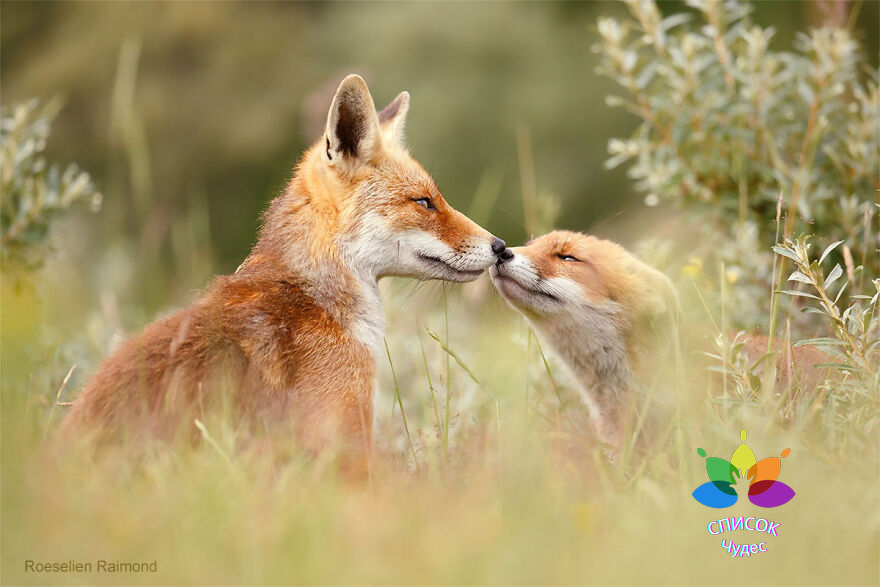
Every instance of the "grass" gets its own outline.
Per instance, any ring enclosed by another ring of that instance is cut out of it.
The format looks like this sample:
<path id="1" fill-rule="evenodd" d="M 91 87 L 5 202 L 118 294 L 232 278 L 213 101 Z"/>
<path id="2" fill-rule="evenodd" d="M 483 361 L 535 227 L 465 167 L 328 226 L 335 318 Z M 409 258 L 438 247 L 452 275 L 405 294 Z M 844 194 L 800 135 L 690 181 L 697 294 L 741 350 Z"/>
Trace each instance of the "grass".
<path id="1" fill-rule="evenodd" d="M 4 584 L 461 584 L 482 583 L 505 584 L 871 584 L 878 579 L 877 432 L 847 427 L 847 410 L 795 409 L 785 418 L 775 402 L 724 393 L 722 378 L 709 372 L 699 355 L 687 349 L 680 378 L 672 379 L 680 399 L 679 424 L 667 423 L 663 440 L 632 456 L 618 469 L 608 465 L 590 435 L 567 422 L 582 410 L 576 402 L 562 403 L 571 387 L 551 355 L 532 341 L 526 325 L 483 282 L 449 289 L 433 283 L 413 293 L 407 281 L 383 282 L 389 324 L 375 403 L 377 457 L 370 483 L 356 484 L 339 480 L 328 460 L 262 454 L 239 442 L 222 420 L 197 423 L 204 440 L 198 448 L 159 446 L 89 458 L 69 447 L 47 452 L 41 436 L 61 420 L 60 384 L 30 392 L 12 385 L 8 335 L 25 327 L 12 309 L 16 296 L 4 290 L 4 322 L 2 579 Z M 738 445 L 741 428 L 759 459 L 792 448 L 780 478 L 798 492 L 794 500 L 781 508 L 761 511 L 743 498 L 729 510 L 711 510 L 696 503 L 689 493 L 706 479 L 696 448 L 727 459 Z M 778 537 L 756 539 L 753 531 L 731 533 L 736 544 L 766 541 L 768 550 L 746 562 L 731 558 L 705 526 L 720 516 L 761 516 L 781 523 Z M 24 560 L 157 562 L 157 574 L 25 574 Z M 699 334 L 712 329 L 702 303 L 684 301 L 695 346 L 711 347 Z M 836 399 L 854 404 L 875 401 L 853 394 Z M 63 292 L 47 296 L 46 304 L 61 303 Z M 675 393 L 663 386 L 654 393 Z"/>
<path id="2" fill-rule="evenodd" d="M 385 357 L 379 359 L 374 434 L 377 455 L 368 483 L 339 480 L 329 458 L 259 452 L 220 418 L 193 422 L 202 440 L 199 446 L 142 446 L 134 453 L 114 449 L 95 459 L 71 446 L 52 446 L 52 433 L 121 325 L 131 332 L 149 320 L 152 309 L 188 302 L 212 271 L 205 193 L 190 194 L 188 213 L 170 218 L 171 259 L 151 230 L 93 252 L 85 272 L 80 233 L 62 234 L 62 245 L 29 287 L 5 276 L 2 282 L 2 502 L 0 580 L 4 585 L 177 584 L 876 584 L 880 578 L 878 481 L 877 392 L 848 380 L 842 387 L 832 376 L 814 390 L 785 389 L 785 393 L 757 393 L 724 333 L 730 285 L 679 278 L 683 317 L 681 366 L 669 364 L 641 406 L 636 425 L 656 428 L 648 447 L 628 447 L 619 467 L 611 467 L 583 424 L 584 412 L 559 364 L 484 281 L 459 287 L 387 279 L 381 283 L 388 320 Z M 690 493 L 707 479 L 697 448 L 729 459 L 744 428 L 757 458 L 774 456 L 791 447 L 780 478 L 798 492 L 791 504 L 762 512 L 743 497 L 732 508 L 716 511 L 697 504 Z M 150 209 L 150 170 L 131 99 L 139 48 L 129 43 L 120 57 L 113 111 L 115 140 L 126 147 L 126 167 L 115 171 L 135 184 L 136 204 Z M 743 530 L 726 535 L 738 544 L 766 541 L 768 550 L 745 561 L 732 559 L 705 526 L 720 517 L 758 516 L 781 523 L 778 537 L 758 538 Z M 155 562 L 156 574 L 35 574 L 25 572 L 25 560 Z M 534 228 L 543 222 L 527 128 L 516 132 L 526 224 Z M 483 225 L 498 201 L 502 180 L 489 171 L 477 191 L 469 212 Z M 720 342 L 721 375 L 701 353 L 717 353 Z M 657 418 L 662 404 L 675 404 L 672 416 Z M 668 350 L 673 341 L 658 339 L 655 345 Z M 750 303 L 775 305 L 769 296 Z"/>

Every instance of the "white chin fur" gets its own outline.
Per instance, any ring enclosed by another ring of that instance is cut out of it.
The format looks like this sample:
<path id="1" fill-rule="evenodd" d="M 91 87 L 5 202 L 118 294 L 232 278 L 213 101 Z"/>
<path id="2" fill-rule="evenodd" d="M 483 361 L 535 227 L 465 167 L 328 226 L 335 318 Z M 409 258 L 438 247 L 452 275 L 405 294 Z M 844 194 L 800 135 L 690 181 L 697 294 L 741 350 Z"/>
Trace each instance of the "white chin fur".
<path id="1" fill-rule="evenodd" d="M 489 243 L 474 239 L 457 250 L 427 232 L 416 230 L 397 233 L 372 219 L 373 229 L 363 232 L 345 247 L 354 265 L 371 268 L 371 272 L 375 277 L 396 276 L 424 279 L 439 279 L 456 282 L 466 282 L 475 280 L 489 267 L 494 264 L 496 258 Z"/>
<path id="2" fill-rule="evenodd" d="M 402 246 L 406 246 L 411 257 L 411 262 L 406 264 L 412 272 L 410 276 L 422 279 L 440 279 L 457 282 L 466 282 L 475 280 L 489 267 L 493 265 L 496 259 L 488 243 L 474 242 L 467 244 L 459 251 L 432 236 L 424 233 L 412 233 L 400 240 Z"/>
<path id="3" fill-rule="evenodd" d="M 566 278 L 556 278 L 544 279 L 540 277 L 532 264 L 525 258 L 519 256 L 499 266 L 493 266 L 490 270 L 490 277 L 497 290 L 507 301 L 517 309 L 544 315 L 559 313 L 581 301 L 583 294 L 577 284 Z"/>

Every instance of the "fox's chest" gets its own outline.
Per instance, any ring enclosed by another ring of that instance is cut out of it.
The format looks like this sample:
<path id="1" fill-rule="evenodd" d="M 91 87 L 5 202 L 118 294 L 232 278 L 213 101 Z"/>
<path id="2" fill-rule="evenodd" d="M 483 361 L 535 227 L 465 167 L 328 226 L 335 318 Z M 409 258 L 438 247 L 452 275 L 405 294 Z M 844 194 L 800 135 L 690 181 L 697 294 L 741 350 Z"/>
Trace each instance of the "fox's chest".
<path id="1" fill-rule="evenodd" d="M 361 293 L 359 301 L 351 315 L 348 328 L 351 338 L 359 344 L 364 346 L 374 358 L 380 355 L 383 343 L 385 330 L 385 317 L 380 295 L 378 289 L 378 284 L 365 284 L 360 286 Z"/>
<path id="2" fill-rule="evenodd" d="M 252 372 L 259 375 L 256 380 L 261 388 L 273 395 L 280 393 L 285 396 L 291 393 L 295 396 L 309 395 L 330 396 L 351 388 L 361 388 L 370 386 L 376 370 L 376 356 L 372 347 L 358 339 L 356 330 L 331 320 L 312 322 L 299 322 L 292 320 L 277 322 L 268 319 L 259 333 L 246 339 L 243 346 Z"/>
<path id="3" fill-rule="evenodd" d="M 343 304 L 327 304 L 326 301 L 290 287 L 274 300 L 266 296 L 254 299 L 255 303 L 240 309 L 245 315 L 239 317 L 246 326 L 241 342 L 245 354 L 270 388 L 285 389 L 300 387 L 306 379 L 312 384 L 323 381 L 332 386 L 365 385 L 374 375 L 376 358 L 381 349 L 384 333 L 384 315 L 377 287 L 361 287 Z"/>

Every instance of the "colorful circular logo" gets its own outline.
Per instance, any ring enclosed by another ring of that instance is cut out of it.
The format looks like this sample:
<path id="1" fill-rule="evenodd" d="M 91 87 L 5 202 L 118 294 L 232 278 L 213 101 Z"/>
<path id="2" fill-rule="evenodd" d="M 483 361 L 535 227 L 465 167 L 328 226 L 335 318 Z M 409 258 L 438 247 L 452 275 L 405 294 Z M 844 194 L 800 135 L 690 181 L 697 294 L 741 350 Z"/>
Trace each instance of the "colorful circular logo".
<path id="1" fill-rule="evenodd" d="M 777 507 L 789 502 L 796 494 L 790 486 L 777 480 L 781 470 L 781 459 L 790 455 L 790 449 L 783 450 L 780 457 L 770 457 L 757 461 L 752 450 L 745 444 L 746 430 L 741 431 L 742 444 L 738 447 L 729 461 L 719 457 L 710 457 L 706 459 L 706 469 L 710 481 L 699 486 L 692 495 L 700 503 L 711 508 L 727 508 L 736 503 L 738 496 L 732 485 L 736 483 L 736 478 L 742 477 L 741 472 L 745 472 L 744 478 L 749 479 L 748 499 L 752 504 L 766 508 Z M 702 457 L 706 457 L 706 451 L 698 447 L 697 452 Z"/>

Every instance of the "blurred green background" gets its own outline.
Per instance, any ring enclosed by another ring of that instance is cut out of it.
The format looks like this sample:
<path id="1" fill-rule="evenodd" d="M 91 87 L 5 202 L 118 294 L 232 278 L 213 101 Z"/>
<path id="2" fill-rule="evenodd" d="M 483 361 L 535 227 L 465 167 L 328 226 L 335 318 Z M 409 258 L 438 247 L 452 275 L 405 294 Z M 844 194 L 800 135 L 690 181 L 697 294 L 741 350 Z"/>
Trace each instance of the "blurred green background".
<path id="1" fill-rule="evenodd" d="M 150 314 L 171 302 L 184 302 L 211 272 L 232 272 L 254 242 L 260 212 L 285 183 L 300 153 L 319 136 L 333 88 L 346 73 L 359 72 L 367 79 L 379 108 L 405 88 L 413 95 L 407 136 L 414 155 L 430 169 L 448 201 L 513 244 L 527 238 L 522 208 L 520 153 L 531 148 L 537 194 L 561 205 L 556 226 L 597 232 L 631 244 L 626 230 L 609 228 L 644 206 L 626 178 L 626 168 L 603 170 L 608 138 L 630 135 L 637 121 L 625 112 L 604 106 L 604 96 L 615 91 L 612 81 L 595 74 L 596 17 L 622 15 L 626 7 L 616 3 L 282 3 L 17 2 L 3 4 L 0 70 L 4 103 L 59 96 L 65 101 L 48 146 L 49 159 L 77 162 L 92 174 L 105 197 L 104 210 L 76 234 L 83 253 L 105 262 L 81 270 L 97 272 L 113 263 L 106 255 L 139 259 L 139 268 L 115 279 L 119 294 Z M 776 28 L 775 49 L 789 49 L 794 33 L 836 16 L 808 2 L 757 2 L 753 21 Z M 877 39 L 878 2 L 859 4 L 857 37 Z M 660 3 L 666 14 L 682 10 L 684 3 Z M 87 283 L 103 283 L 100 275 L 90 275 Z M 482 189 L 482 204 L 471 204 Z"/>
<path id="2" fill-rule="evenodd" d="M 365 76 L 379 108 L 405 89 L 412 94 L 407 141 L 453 205 L 514 245 L 528 237 L 526 224 L 588 230 L 630 246 L 654 236 L 653 257 L 663 257 L 662 241 L 672 230 L 681 245 L 674 270 L 692 335 L 711 350 L 708 322 L 728 304 L 770 308 L 769 287 L 758 299 L 738 281 L 718 282 L 692 262 L 694 227 L 680 219 L 665 223 L 668 203 L 648 209 L 623 167 L 604 169 L 609 138 L 630 136 L 639 120 L 605 104 L 605 96 L 624 93 L 596 72 L 597 18 L 626 16 L 621 3 L 467 3 L 1 2 L 0 9 L 0 88 L 4 107 L 33 98 L 64 101 L 48 141 L 46 159 L 87 169 L 104 197 L 100 213 L 80 209 L 52 223 L 49 255 L 39 272 L 3 275 L 2 333 L 3 409 L 3 578 L 6 582 L 117 583 L 414 583 L 429 574 L 438 583 L 659 583 L 864 584 L 878 576 L 876 398 L 860 388 L 852 394 L 833 380 L 779 417 L 778 407 L 734 398 L 697 355 L 688 355 L 685 420 L 687 456 L 663 445 L 633 474 L 608 470 L 595 442 L 562 435 L 541 417 L 557 414 L 554 377 L 565 378 L 551 354 L 548 364 L 525 324 L 483 282 L 448 289 L 436 283 L 420 289 L 414 280 L 383 280 L 388 327 L 388 361 L 381 361 L 376 400 L 376 444 L 400 461 L 372 491 L 337 484 L 309 463 L 276 464 L 236 450 L 233 431 L 212 427 L 221 450 L 170 451 L 132 464 L 124 454 L 97 467 L 68 453 L 52 463 L 37 452 L 99 361 L 124 333 L 137 332 L 157 315 L 190 302 L 213 274 L 233 272 L 254 242 L 261 210 L 282 189 L 302 151 L 320 135 L 333 90 L 346 73 Z M 743 427 L 761 456 L 792 447 L 784 479 L 799 491 L 798 506 L 775 513 L 787 528 L 770 555 L 746 563 L 731 560 L 702 528 L 715 513 L 696 508 L 688 494 L 704 479 L 695 446 L 723 455 L 736 446 Z M 870 64 L 876 68 L 880 2 L 757 2 L 751 21 L 777 29 L 771 49 L 790 50 L 796 32 L 857 15 L 853 28 Z M 162 576 L 26 576 L 20 573 L 24 558 L 158 558 Z M 452 450 L 441 460 L 434 388 L 451 408 Z M 401 410 L 405 407 L 424 476 L 411 477 Z M 476 383 L 424 330 L 438 332 L 484 384 Z M 665 15 L 691 10 L 682 1 L 659 4 Z M 529 223 L 523 209 L 523 191 L 539 209 Z"/>

